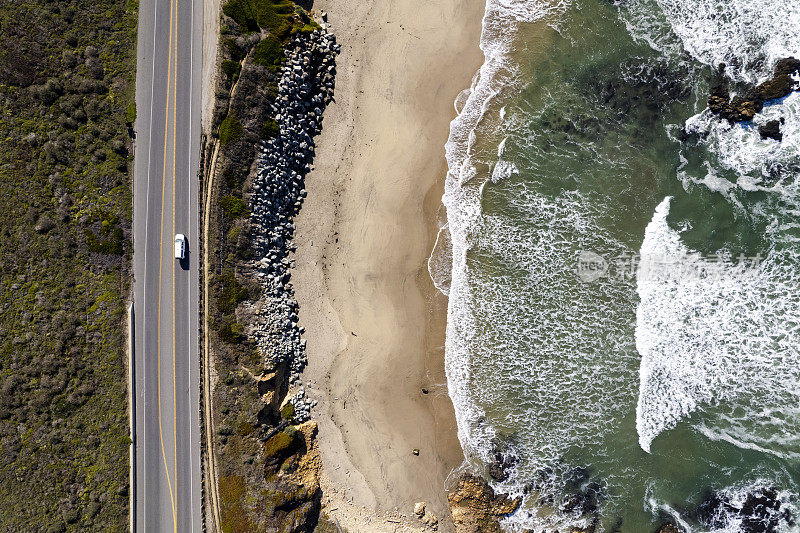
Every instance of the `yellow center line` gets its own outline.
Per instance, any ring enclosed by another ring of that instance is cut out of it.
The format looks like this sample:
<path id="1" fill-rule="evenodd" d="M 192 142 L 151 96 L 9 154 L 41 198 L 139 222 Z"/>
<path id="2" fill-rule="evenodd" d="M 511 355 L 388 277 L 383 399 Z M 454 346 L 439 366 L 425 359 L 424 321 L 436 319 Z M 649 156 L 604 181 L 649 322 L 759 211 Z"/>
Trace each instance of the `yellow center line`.
<path id="1" fill-rule="evenodd" d="M 167 142 L 169 124 L 170 96 L 172 88 L 172 74 L 173 28 L 177 23 L 176 0 L 171 0 L 170 7 L 170 21 L 168 63 L 168 72 L 166 106 L 164 129 L 161 215 L 159 249 L 158 317 L 159 323 L 157 330 L 158 406 L 159 431 L 161 448 L 168 484 L 173 515 L 173 524 L 177 531 L 177 509 L 165 453 L 163 435 L 161 409 L 161 346 L 160 342 L 161 324 L 161 289 L 162 283 L 164 214 L 163 203 L 166 191 L 166 164 Z M 175 130 L 173 121 L 173 136 Z"/>
<path id="2" fill-rule="evenodd" d="M 174 505 L 174 531 L 177 533 L 177 501 L 178 481 L 177 458 L 178 453 L 177 444 L 177 421 L 176 398 L 176 382 L 175 363 L 176 353 L 175 320 L 175 261 L 173 258 L 172 265 L 172 375 L 173 397 L 173 421 L 174 465 L 175 487 L 176 495 Z M 176 56 L 175 67 L 173 101 L 173 139 L 172 162 L 172 234 L 175 235 L 175 215 L 176 211 L 175 207 L 176 187 L 176 158 L 177 146 L 176 141 L 177 119 L 177 80 L 178 62 Z M 177 0 L 176 1 L 176 11 L 175 54 L 177 56 L 178 29 L 177 10 Z"/>

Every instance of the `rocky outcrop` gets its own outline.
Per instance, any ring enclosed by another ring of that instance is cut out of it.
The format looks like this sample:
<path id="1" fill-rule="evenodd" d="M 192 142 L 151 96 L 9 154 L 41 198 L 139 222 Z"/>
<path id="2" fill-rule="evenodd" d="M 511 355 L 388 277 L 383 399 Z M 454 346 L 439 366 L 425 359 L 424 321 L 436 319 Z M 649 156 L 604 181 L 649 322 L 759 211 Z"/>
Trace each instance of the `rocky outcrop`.
<path id="1" fill-rule="evenodd" d="M 772 120 L 763 125 L 759 126 L 758 130 L 760 135 L 762 139 L 766 139 L 770 138 L 778 141 L 782 140 L 783 135 L 780 129 L 781 124 L 785 121 L 783 118 L 779 120 Z"/>
<path id="2" fill-rule="evenodd" d="M 510 499 L 507 494 L 496 494 L 483 478 L 467 473 L 461 477 L 455 490 L 448 495 L 448 499 L 454 526 L 458 533 L 500 533 L 501 529 L 499 523 L 501 519 L 517 510 L 521 503 L 521 498 Z"/>
<path id="3" fill-rule="evenodd" d="M 492 460 L 487 466 L 490 477 L 496 481 L 505 481 L 509 476 L 511 470 L 515 465 L 517 460 L 515 455 L 510 450 L 504 449 L 499 445 L 495 444 L 493 449 Z"/>
<path id="4" fill-rule="evenodd" d="M 778 61 L 775 66 L 772 77 L 766 81 L 750 89 L 742 96 L 737 96 L 731 99 L 727 81 L 723 80 L 712 87 L 708 102 L 709 110 L 732 123 L 752 120 L 756 114 L 762 110 L 766 101 L 782 98 L 797 90 L 800 86 L 795 78 L 800 75 L 800 60 L 790 57 Z"/>
<path id="5" fill-rule="evenodd" d="M 741 501 L 733 501 L 727 493 L 709 492 L 704 500 L 696 511 L 696 517 L 699 522 L 713 529 L 725 529 L 733 523 L 738 523 L 738 530 L 743 533 L 774 533 L 781 530 L 788 524 L 793 523 L 790 511 L 781 499 L 778 489 L 772 487 L 759 487 L 749 491 Z"/>
<path id="6" fill-rule="evenodd" d="M 655 532 L 658 533 L 682 533 L 682 532 L 675 524 L 671 523 L 667 523 L 663 525 Z"/>

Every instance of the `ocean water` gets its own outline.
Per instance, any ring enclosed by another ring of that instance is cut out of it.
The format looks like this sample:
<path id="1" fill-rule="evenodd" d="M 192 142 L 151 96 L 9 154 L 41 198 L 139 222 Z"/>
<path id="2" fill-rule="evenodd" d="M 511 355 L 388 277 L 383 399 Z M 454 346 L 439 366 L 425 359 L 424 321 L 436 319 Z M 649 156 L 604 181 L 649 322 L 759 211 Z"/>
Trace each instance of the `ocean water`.
<path id="1" fill-rule="evenodd" d="M 456 411 L 460 439 L 471 467 L 485 471 L 502 456 L 508 478 L 492 482 L 497 489 L 525 497 L 522 508 L 503 522 L 509 531 L 566 531 L 594 525 L 596 531 L 650 532 L 669 520 L 687 531 L 800 531 L 800 92 L 771 103 L 749 124 L 729 124 L 709 114 L 706 102 L 711 83 L 724 72 L 734 93 L 768 78 L 777 59 L 800 55 L 800 1 L 793 0 L 487 0 L 481 46 L 486 58 L 471 87 L 459 96 L 446 150 L 449 170 L 443 200 L 447 216 L 428 265 L 436 286 L 449 296 L 446 350 L 448 386 Z M 783 119 L 783 141 L 762 140 L 756 127 L 772 119 Z M 771 503 L 754 510 L 756 497 Z"/>

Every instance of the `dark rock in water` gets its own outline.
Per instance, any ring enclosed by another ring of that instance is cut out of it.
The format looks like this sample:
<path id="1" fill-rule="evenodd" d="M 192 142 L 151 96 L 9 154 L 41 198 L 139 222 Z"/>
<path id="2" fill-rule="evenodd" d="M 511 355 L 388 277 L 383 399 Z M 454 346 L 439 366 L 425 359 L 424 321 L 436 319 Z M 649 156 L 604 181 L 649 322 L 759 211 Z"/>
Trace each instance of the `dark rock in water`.
<path id="1" fill-rule="evenodd" d="M 509 476 L 509 471 L 516 463 L 516 456 L 511 452 L 501 450 L 496 444 L 493 453 L 493 461 L 488 466 L 488 474 L 496 481 L 505 481 Z"/>
<path id="2" fill-rule="evenodd" d="M 565 498 L 560 505 L 561 510 L 568 513 L 575 513 L 581 515 L 587 515 L 595 512 L 597 508 L 596 499 L 591 494 L 583 493 L 576 493 Z"/>
<path id="3" fill-rule="evenodd" d="M 778 61 L 775 66 L 774 71 L 776 75 L 794 75 L 800 73 L 800 60 L 793 57 L 789 57 Z"/>
<path id="4" fill-rule="evenodd" d="M 760 112 L 763 108 L 765 101 L 782 98 L 799 88 L 793 77 L 800 74 L 800 60 L 790 57 L 778 61 L 774 68 L 772 78 L 747 91 L 744 97 L 734 97 L 731 101 L 727 84 L 724 80 L 712 87 L 708 102 L 709 110 L 732 123 L 752 120 L 756 113 Z"/>
<path id="5" fill-rule="evenodd" d="M 796 82 L 792 78 L 792 76 L 800 73 L 800 60 L 793 57 L 789 57 L 778 61 L 775 66 L 772 78 L 757 86 L 749 96 L 754 99 L 768 100 L 782 98 L 788 95 L 793 91 L 798 89 Z"/>
<path id="6" fill-rule="evenodd" d="M 726 501 L 716 492 L 710 490 L 703 499 L 703 500 L 696 510 L 695 514 L 698 521 L 710 527 L 719 528 L 724 527 L 724 515 L 728 510 Z"/>
<path id="7" fill-rule="evenodd" d="M 661 526 L 655 533 L 682 533 L 681 529 L 676 526 L 675 524 L 671 523 L 666 523 Z"/>
<path id="8" fill-rule="evenodd" d="M 714 113 L 731 122 L 739 122 L 752 120 L 756 113 L 763 109 L 763 100 L 757 98 L 751 99 L 747 99 L 740 97 L 734 97 L 731 101 L 727 83 L 723 81 L 713 87 L 708 102 L 709 109 Z"/>
<path id="9" fill-rule="evenodd" d="M 726 82 L 722 81 L 712 87 L 709 99 L 708 100 L 708 106 L 713 113 L 720 114 L 724 111 L 729 104 L 730 98 L 728 86 Z"/>
<path id="10" fill-rule="evenodd" d="M 619 65 L 619 72 L 610 78 L 600 75 L 594 80 L 588 82 L 593 93 L 597 94 L 601 105 L 610 110 L 637 121 L 654 121 L 670 105 L 675 102 L 685 100 L 690 94 L 690 87 L 682 81 L 689 75 L 681 70 L 675 70 L 664 64 L 658 63 L 654 64 L 644 63 L 638 60 L 632 60 Z"/>
<path id="11" fill-rule="evenodd" d="M 782 523 L 792 524 L 792 520 L 788 509 L 782 507 L 782 503 L 777 489 L 773 487 L 761 487 L 749 492 L 740 506 L 735 504 L 728 496 L 710 491 L 695 512 L 696 518 L 707 527 L 718 529 L 724 528 L 729 525 L 732 520 L 740 521 L 739 530 L 743 533 L 774 533 L 778 531 Z"/>
<path id="12" fill-rule="evenodd" d="M 778 141 L 782 141 L 782 133 L 780 130 L 781 121 L 777 120 L 772 120 L 763 125 L 759 126 L 758 130 L 760 135 L 762 139 L 766 139 L 770 138 Z"/>
<path id="13" fill-rule="evenodd" d="M 742 517 L 742 521 L 741 528 L 744 533 L 756 533 L 777 531 L 779 525 L 782 520 L 790 520 L 789 512 L 785 509 L 781 513 L 781 502 L 776 488 L 767 488 L 748 494 L 739 512 Z"/>

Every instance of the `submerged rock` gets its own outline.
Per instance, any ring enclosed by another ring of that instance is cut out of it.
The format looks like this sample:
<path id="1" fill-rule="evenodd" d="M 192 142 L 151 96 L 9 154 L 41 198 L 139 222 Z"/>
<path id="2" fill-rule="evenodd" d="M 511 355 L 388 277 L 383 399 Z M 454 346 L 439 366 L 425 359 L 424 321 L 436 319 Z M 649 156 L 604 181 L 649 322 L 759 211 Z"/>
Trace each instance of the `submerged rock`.
<path id="1" fill-rule="evenodd" d="M 793 524 L 789 509 L 784 506 L 777 489 L 773 487 L 759 487 L 748 492 L 741 501 L 733 501 L 729 495 L 717 492 L 709 492 L 696 511 L 696 518 L 705 526 L 716 529 L 722 529 L 738 523 L 738 529 L 743 533 L 773 533 L 779 531 L 782 524 Z"/>
<path id="2" fill-rule="evenodd" d="M 496 494 L 483 478 L 467 473 L 461 477 L 455 490 L 448 495 L 448 499 L 454 526 L 458 533 L 501 533 L 499 521 L 504 517 L 516 511 L 521 503 L 521 498 L 510 499 L 507 494 Z"/>
<path id="3" fill-rule="evenodd" d="M 508 451 L 503 452 L 495 445 L 492 462 L 488 466 L 488 472 L 491 478 L 497 481 L 505 481 L 509 476 L 509 471 L 516 463 L 516 457 Z"/>

